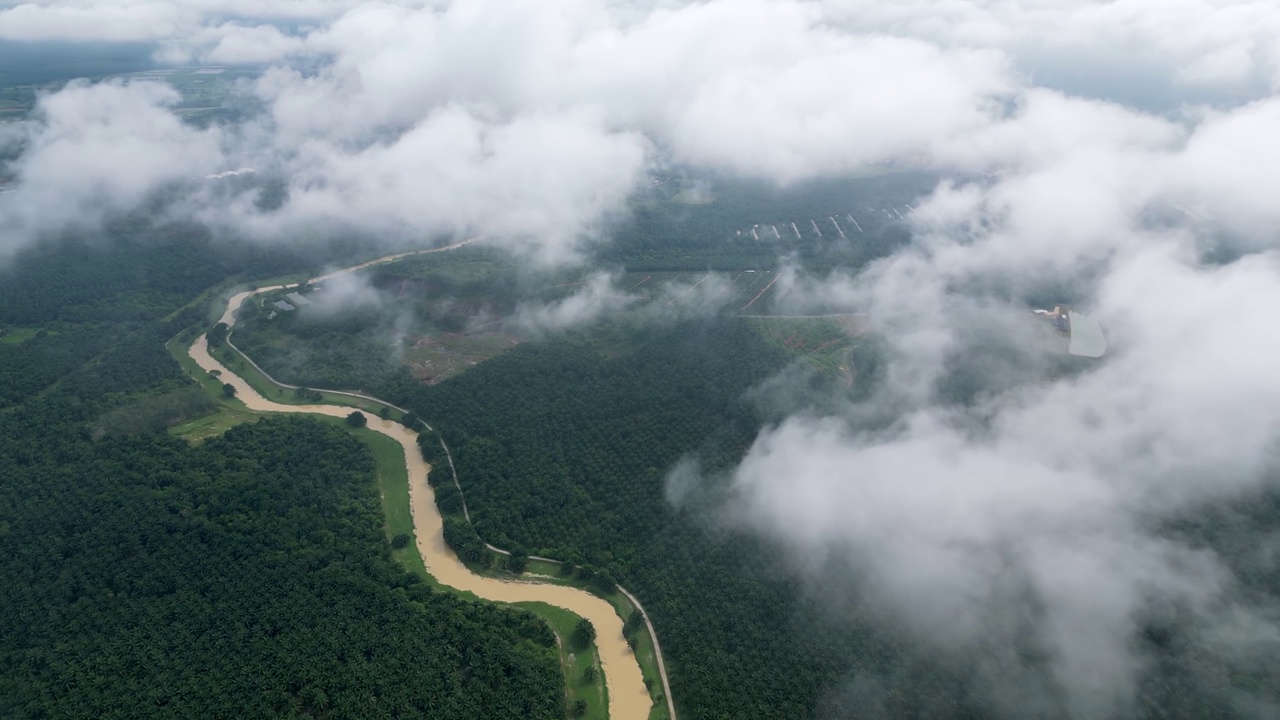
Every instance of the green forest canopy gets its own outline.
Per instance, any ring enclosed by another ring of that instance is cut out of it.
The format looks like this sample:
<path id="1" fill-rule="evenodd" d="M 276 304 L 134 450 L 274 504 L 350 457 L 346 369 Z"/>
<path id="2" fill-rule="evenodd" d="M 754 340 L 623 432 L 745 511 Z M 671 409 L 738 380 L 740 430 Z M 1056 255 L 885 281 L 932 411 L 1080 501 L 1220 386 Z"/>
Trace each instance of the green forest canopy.
<path id="1" fill-rule="evenodd" d="M 271 420 L 239 427 L 195 447 L 157 432 L 156 419 L 185 412 L 192 401 L 181 396 L 192 385 L 163 347 L 167 338 L 207 317 L 204 304 L 182 308 L 227 274 L 265 275 L 308 269 L 314 260 L 283 249 L 242 253 L 180 227 L 129 241 L 52 245 L 32 250 L 0 274 L 0 319 L 15 325 L 50 329 L 0 348 L 0 578 L 0 717 L 170 717 L 191 712 L 213 717 L 564 717 L 564 681 L 550 629 L 531 615 L 433 592 L 391 560 L 369 450 L 343 431 L 305 419 Z M 122 417 L 138 421 L 136 433 L 120 427 Z"/>
<path id="2" fill-rule="evenodd" d="M 135 715 L 139 696 L 156 715 L 192 698 L 206 714 L 314 714 L 372 694 L 433 717 L 561 716 L 563 684 L 544 628 L 523 615 L 435 595 L 388 562 L 366 452 L 335 429 L 293 419 L 246 426 L 197 448 L 151 432 L 94 439 L 93 424 L 124 408 L 169 406 L 158 399 L 189 386 L 163 348 L 165 339 L 208 318 L 203 305 L 181 308 L 227 275 L 258 277 L 307 269 L 311 257 L 215 245 L 199 233 L 181 228 L 98 248 L 70 242 L 31 252 L 0 280 L 0 322 L 25 329 L 22 343 L 0 343 L 0 563 L 12 591 L 0 598 L 0 716 Z M 793 585 L 776 550 L 749 537 L 717 531 L 700 513 L 698 495 L 679 509 L 666 501 L 663 477 L 680 458 L 697 456 L 713 479 L 703 493 L 720 492 L 713 477 L 736 461 L 769 415 L 749 391 L 790 363 L 739 318 L 715 319 L 555 336 L 527 344 L 433 388 L 389 373 L 374 393 L 418 411 L 449 439 L 472 513 L 485 540 L 576 561 L 634 591 L 647 606 L 663 643 L 675 700 L 684 718 L 810 717 L 983 718 L 1000 716 L 998 704 L 982 692 L 971 658 L 942 654 L 858 605 L 856 585 L 823 589 L 851 599 L 834 620 L 829 604 Z M 1144 718 L 1240 717 L 1234 687 L 1275 698 L 1280 662 L 1230 667 L 1195 643 L 1176 620 L 1155 622 L 1138 640 L 1154 661 L 1143 670 L 1137 716 Z M 1241 549 L 1280 530 L 1280 499 L 1269 496 L 1205 513 L 1169 528 L 1222 553 L 1249 594 L 1273 599 L 1280 591 L 1276 567 Z M 423 637 L 389 639 L 381 622 L 410 623 Z M 220 694 L 226 688 L 244 690 L 252 677 L 261 706 Z M 430 695 L 385 685 L 409 671 Z M 211 674 L 194 677 L 168 654 Z M 230 646 L 239 665 L 215 654 Z M 477 661 L 487 669 L 477 675 L 463 671 Z M 1066 716 L 1050 705 L 1044 717 Z"/>

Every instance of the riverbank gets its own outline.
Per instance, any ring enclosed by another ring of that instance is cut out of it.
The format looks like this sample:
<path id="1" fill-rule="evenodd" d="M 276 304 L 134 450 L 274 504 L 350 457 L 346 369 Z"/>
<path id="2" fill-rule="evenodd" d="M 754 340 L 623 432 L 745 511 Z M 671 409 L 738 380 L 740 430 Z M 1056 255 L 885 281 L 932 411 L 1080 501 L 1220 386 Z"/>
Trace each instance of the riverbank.
<path id="1" fill-rule="evenodd" d="M 428 572 L 438 583 L 462 591 L 469 592 L 482 599 L 510 604 L 532 602 L 546 603 L 569 611 L 592 622 L 597 632 L 597 647 L 610 701 L 609 716 L 615 720 L 647 720 L 652 705 L 640 668 L 623 635 L 623 622 L 608 602 L 584 591 L 560 585 L 503 580 L 477 575 L 469 571 L 444 543 L 442 519 L 436 509 L 433 493 L 425 480 L 430 468 L 422 459 L 417 444 L 417 433 L 398 423 L 365 413 L 368 428 L 396 441 L 404 453 L 416 545 Z M 250 411 L 263 412 L 316 414 L 345 419 L 351 408 L 328 405 L 284 405 L 262 397 L 247 382 L 209 355 L 206 337 L 202 334 L 189 349 L 189 355 L 203 371 L 217 371 L 219 380 L 234 387 L 237 397 Z"/>
<path id="2" fill-rule="evenodd" d="M 366 411 L 369 429 L 398 443 L 403 454 L 416 547 L 426 571 L 439 584 L 492 601 L 514 604 L 539 603 L 561 608 L 591 621 L 597 632 L 596 644 L 607 690 L 609 716 L 621 720 L 649 718 L 654 708 L 636 657 L 623 635 L 623 621 L 611 603 L 583 590 L 559 584 L 508 580 L 471 573 L 443 542 L 443 524 L 426 478 L 429 470 L 418 449 L 415 431 Z M 200 335 L 185 353 L 207 379 L 215 372 L 218 383 L 230 384 L 236 390 L 236 399 L 250 411 L 308 413 L 340 418 L 352 412 L 350 407 L 314 404 L 286 404 L 266 398 L 242 377 L 210 354 L 205 335 Z M 221 320 L 233 327 L 237 308 L 250 296 L 279 286 L 235 293 L 230 299 Z M 406 256 L 401 254 L 333 273 L 325 277 Z M 233 362 L 241 373 L 252 373 L 247 366 Z M 571 685 L 579 679 L 566 677 Z M 348 402 L 360 399 L 342 398 Z"/>

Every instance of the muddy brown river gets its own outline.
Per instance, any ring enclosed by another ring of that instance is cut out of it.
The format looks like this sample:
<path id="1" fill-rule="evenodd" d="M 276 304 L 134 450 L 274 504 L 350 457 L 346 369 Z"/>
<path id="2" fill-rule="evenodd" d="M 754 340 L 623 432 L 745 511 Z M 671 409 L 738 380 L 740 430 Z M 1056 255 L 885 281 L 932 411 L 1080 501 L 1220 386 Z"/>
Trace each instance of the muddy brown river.
<path id="1" fill-rule="evenodd" d="M 441 583 L 491 601 L 504 603 L 541 602 L 563 608 L 591 621 L 597 631 L 597 643 L 609 697 L 609 715 L 612 720 L 643 720 L 649 716 L 652 704 L 637 660 L 623 636 L 621 619 L 610 604 L 603 599 L 579 589 L 544 583 L 502 580 L 473 574 L 444 543 L 442 521 L 426 478 L 430 467 L 423 459 L 417 444 L 417 433 L 400 424 L 366 413 L 369 428 L 396 440 L 403 447 L 408 474 L 411 505 L 417 546 L 429 572 Z M 252 410 L 265 413 L 300 413 L 344 417 L 352 413 L 352 408 L 332 405 L 285 405 L 268 400 L 209 354 L 206 337 L 202 334 L 189 349 L 189 356 L 203 369 L 220 371 L 220 380 L 235 387 L 236 397 Z M 231 298 L 221 320 L 233 327 L 237 308 L 251 295 L 281 288 L 273 286 L 239 293 Z M 341 273 L 400 258 L 403 254 L 361 264 Z M 314 280 L 332 277 L 333 273 Z"/>

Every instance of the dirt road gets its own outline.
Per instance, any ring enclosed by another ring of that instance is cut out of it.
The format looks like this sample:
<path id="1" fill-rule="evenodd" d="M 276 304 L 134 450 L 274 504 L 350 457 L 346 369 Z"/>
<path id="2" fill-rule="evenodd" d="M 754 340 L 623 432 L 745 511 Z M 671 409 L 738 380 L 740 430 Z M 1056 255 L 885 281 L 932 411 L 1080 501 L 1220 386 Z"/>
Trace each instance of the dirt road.
<path id="1" fill-rule="evenodd" d="M 376 265 L 395 261 L 405 257 L 448 251 L 459 248 L 474 242 L 476 238 L 471 238 L 449 245 L 430 249 L 404 252 L 385 256 L 371 260 L 349 267 L 337 270 L 311 278 L 307 283 L 316 284 L 337 276 L 353 272 Z M 291 285 L 274 285 L 248 290 L 235 294 L 229 300 L 227 306 L 219 321 L 233 327 L 236 312 L 247 298 L 257 294 L 290 287 L 298 287 L 303 283 L 295 283 Z"/>

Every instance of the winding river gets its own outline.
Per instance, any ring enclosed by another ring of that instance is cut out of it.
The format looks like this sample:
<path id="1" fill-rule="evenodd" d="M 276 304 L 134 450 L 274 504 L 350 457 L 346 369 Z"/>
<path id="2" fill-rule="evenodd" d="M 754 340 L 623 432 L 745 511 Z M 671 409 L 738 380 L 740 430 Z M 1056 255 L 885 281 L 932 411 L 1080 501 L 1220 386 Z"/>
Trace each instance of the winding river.
<path id="1" fill-rule="evenodd" d="M 423 459 L 417 443 L 417 432 L 397 423 L 366 413 L 367 427 L 396 440 L 403 447 L 408 473 L 410 498 L 417 546 L 429 572 L 441 583 L 491 601 L 506 603 L 541 602 L 563 608 L 591 621 L 597 632 L 597 643 L 608 693 L 610 719 L 615 720 L 642 720 L 648 718 L 652 704 L 637 660 L 624 638 L 622 620 L 608 602 L 583 590 L 554 584 L 503 580 L 472 574 L 444 542 L 442 521 L 432 491 L 426 480 L 430 467 Z M 319 414 L 345 418 L 354 409 L 331 405 L 287 405 L 274 402 L 264 397 L 209 354 L 206 335 L 201 335 L 189 349 L 189 355 L 203 370 L 220 372 L 220 380 L 235 387 L 237 396 L 249 409 L 260 412 Z M 278 285 L 242 292 L 231 297 L 221 320 L 230 327 L 234 325 L 236 310 L 252 295 L 282 288 Z M 383 258 L 315 278 L 313 282 L 380 263 L 392 261 L 413 253 L 404 253 Z M 431 251 L 450 250 L 464 243 Z"/>

